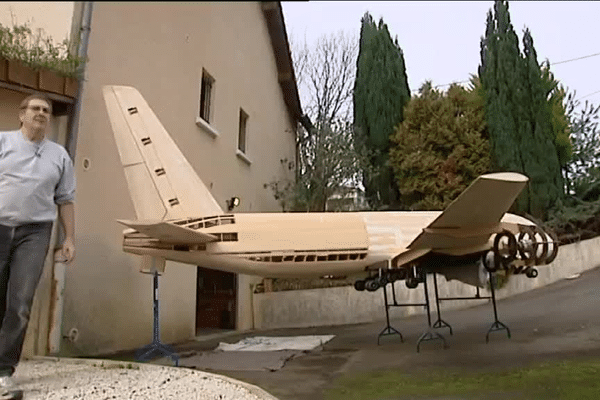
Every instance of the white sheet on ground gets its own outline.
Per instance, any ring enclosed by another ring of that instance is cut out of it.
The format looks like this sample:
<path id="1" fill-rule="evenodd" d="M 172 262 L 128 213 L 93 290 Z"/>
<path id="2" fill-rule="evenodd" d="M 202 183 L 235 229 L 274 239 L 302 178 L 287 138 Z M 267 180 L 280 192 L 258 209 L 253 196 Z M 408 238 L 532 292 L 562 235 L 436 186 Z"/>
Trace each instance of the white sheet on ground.
<path id="1" fill-rule="evenodd" d="M 277 337 L 263 337 L 259 336 L 246 338 L 234 344 L 225 343 L 221 342 L 215 350 L 230 351 L 268 351 L 291 350 L 311 350 L 331 340 L 336 335 L 313 335 L 311 336 Z"/>

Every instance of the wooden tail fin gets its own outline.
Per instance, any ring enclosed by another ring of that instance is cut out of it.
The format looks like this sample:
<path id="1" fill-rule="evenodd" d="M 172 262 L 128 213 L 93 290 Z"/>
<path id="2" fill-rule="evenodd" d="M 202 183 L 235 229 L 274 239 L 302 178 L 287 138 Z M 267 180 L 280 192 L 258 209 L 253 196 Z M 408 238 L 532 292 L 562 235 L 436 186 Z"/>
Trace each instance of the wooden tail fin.
<path id="1" fill-rule="evenodd" d="M 134 87 L 118 86 L 104 86 L 103 93 L 108 113 L 127 181 L 130 194 L 138 219 L 151 219 L 164 220 L 218 215 L 224 212 L 186 159 L 140 93 Z"/>

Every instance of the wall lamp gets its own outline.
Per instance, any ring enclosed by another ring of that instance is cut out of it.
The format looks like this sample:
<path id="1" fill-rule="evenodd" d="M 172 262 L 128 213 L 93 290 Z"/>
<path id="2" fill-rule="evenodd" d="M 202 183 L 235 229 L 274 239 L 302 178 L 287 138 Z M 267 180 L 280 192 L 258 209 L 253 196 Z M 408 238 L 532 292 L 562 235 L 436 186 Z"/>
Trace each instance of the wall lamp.
<path id="1" fill-rule="evenodd" d="M 239 197 L 232 197 L 231 199 L 227 200 L 226 201 L 228 211 L 232 211 L 235 207 L 239 206 L 240 202 L 240 201 Z"/>

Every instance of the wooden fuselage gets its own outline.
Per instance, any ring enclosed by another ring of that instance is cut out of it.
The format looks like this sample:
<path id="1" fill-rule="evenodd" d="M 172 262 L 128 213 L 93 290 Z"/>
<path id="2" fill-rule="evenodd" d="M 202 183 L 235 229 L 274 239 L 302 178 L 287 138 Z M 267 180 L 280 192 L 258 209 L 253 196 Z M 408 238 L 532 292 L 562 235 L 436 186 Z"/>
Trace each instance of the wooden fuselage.
<path id="1" fill-rule="evenodd" d="M 169 222 L 219 237 L 219 241 L 200 244 L 170 244 L 151 238 L 132 229 L 124 231 L 124 251 L 140 255 L 148 255 L 200 266 L 233 272 L 266 277 L 335 276 L 359 274 L 367 270 L 386 266 L 388 261 L 410 250 L 408 246 L 442 212 L 351 212 L 347 213 L 278 213 L 230 214 L 212 217 L 174 221 Z M 461 238 L 458 247 L 455 240 L 447 244 L 445 250 L 442 240 L 439 248 L 431 250 L 443 254 L 465 255 L 491 249 L 490 234 Z M 517 222 L 529 221 L 514 215 L 506 214 L 502 221 Z"/>

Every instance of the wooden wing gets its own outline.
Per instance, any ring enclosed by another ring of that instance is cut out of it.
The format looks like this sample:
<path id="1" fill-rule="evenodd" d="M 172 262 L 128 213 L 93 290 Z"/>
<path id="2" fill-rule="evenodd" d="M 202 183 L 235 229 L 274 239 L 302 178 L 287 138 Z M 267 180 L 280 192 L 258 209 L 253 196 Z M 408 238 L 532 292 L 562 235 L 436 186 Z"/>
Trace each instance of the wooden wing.
<path id="1" fill-rule="evenodd" d="M 431 223 L 423 231 L 407 248 L 414 249 L 431 249 L 432 251 L 456 248 L 464 249 L 464 252 L 475 251 L 486 245 L 491 235 L 501 231 L 501 220 L 525 186 L 528 180 L 526 176 L 516 173 L 505 172 L 501 173 L 494 173 L 480 176 Z"/>

